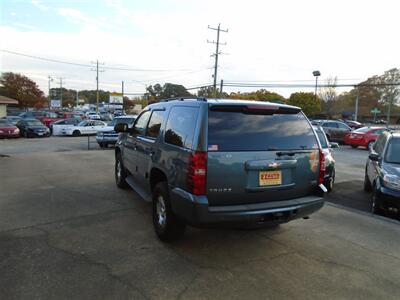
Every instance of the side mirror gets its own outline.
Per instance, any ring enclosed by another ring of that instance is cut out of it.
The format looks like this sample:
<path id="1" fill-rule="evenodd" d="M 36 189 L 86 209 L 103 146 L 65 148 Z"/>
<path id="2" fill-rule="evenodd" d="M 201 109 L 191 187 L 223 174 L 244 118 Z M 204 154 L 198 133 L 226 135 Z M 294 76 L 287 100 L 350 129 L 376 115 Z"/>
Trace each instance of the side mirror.
<path id="1" fill-rule="evenodd" d="M 127 132 L 128 130 L 128 124 L 124 123 L 118 123 L 120 124 L 116 124 L 114 127 L 114 131 L 118 133 Z"/>
<path id="2" fill-rule="evenodd" d="M 372 161 L 378 161 L 379 159 L 379 155 L 376 153 L 370 153 L 369 155 L 369 159 Z"/>
<path id="3" fill-rule="evenodd" d="M 339 148 L 339 144 L 335 142 L 332 142 L 329 144 L 330 148 Z"/>

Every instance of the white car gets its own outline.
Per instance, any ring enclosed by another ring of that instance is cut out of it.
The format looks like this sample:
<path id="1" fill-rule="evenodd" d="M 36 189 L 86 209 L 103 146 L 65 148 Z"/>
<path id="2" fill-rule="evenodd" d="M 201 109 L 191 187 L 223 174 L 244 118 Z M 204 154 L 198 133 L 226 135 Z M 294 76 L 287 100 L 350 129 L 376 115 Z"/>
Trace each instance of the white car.
<path id="1" fill-rule="evenodd" d="M 60 120 L 50 124 L 50 128 L 52 132 L 52 135 L 56 136 L 63 135 L 64 135 L 63 130 L 63 129 L 68 128 L 75 125 L 79 124 L 82 121 L 76 118 L 70 118 L 68 119 Z"/>
<path id="2" fill-rule="evenodd" d="M 99 120 L 101 119 L 100 115 L 95 112 L 88 112 L 86 115 L 88 119 L 95 120 Z"/>
<path id="3" fill-rule="evenodd" d="M 96 120 L 85 120 L 74 126 L 69 126 L 65 128 L 62 129 L 62 134 L 65 135 L 77 136 L 84 135 L 90 135 L 98 133 L 96 132 L 107 126 L 108 125 L 104 122 Z"/>

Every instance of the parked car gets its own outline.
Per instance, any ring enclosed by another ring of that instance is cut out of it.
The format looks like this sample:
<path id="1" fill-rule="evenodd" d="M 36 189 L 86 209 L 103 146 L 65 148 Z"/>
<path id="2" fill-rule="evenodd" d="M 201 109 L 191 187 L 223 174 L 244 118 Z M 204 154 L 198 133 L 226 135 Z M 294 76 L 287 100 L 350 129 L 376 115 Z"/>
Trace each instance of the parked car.
<path id="1" fill-rule="evenodd" d="M 351 128 L 343 122 L 334 120 L 326 120 L 319 123 L 319 124 L 323 129 L 329 141 L 342 142 L 343 144 L 345 135 L 351 131 Z"/>
<path id="2" fill-rule="evenodd" d="M 20 117 L 24 119 L 31 119 L 41 117 L 45 115 L 45 112 L 41 111 L 29 111 L 21 113 L 20 112 L 19 117 Z"/>
<path id="3" fill-rule="evenodd" d="M 100 112 L 100 114 L 99 115 L 101 120 L 104 121 L 109 122 L 107 121 L 112 121 L 113 117 L 113 115 L 111 113 L 107 112 Z"/>
<path id="4" fill-rule="evenodd" d="M 263 226 L 283 223 L 302 217 L 306 218 L 323 206 L 325 170 L 325 157 L 310 123 L 298 107 L 265 102 L 238 100 L 219 100 L 200 98 L 177 98 L 149 105 L 137 118 L 131 130 L 125 123 L 116 124 L 116 132 L 121 132 L 115 150 L 115 175 L 117 187 L 124 188 L 130 186 L 145 199 L 153 202 L 153 224 L 156 233 L 161 240 L 168 241 L 178 238 L 183 235 L 186 224 L 197 226 L 209 226 L 222 224 L 233 226 Z"/>
<path id="5" fill-rule="evenodd" d="M 365 126 L 361 123 L 353 120 L 344 120 L 345 125 L 346 124 L 353 129 L 356 129 L 364 127 Z"/>
<path id="6" fill-rule="evenodd" d="M 333 190 L 335 179 L 335 160 L 333 155 L 332 148 L 339 148 L 339 144 L 334 142 L 329 142 L 322 128 L 318 126 L 317 127 L 313 127 L 316 133 L 325 157 L 325 169 L 324 184 L 328 191 L 329 192 Z"/>
<path id="7" fill-rule="evenodd" d="M 96 120 L 84 120 L 79 123 L 75 126 L 71 125 L 61 129 L 62 136 L 63 135 L 79 136 L 82 135 L 91 135 L 96 134 L 98 130 L 108 125 L 105 122 Z"/>
<path id="8" fill-rule="evenodd" d="M 86 115 L 87 119 L 96 120 L 101 120 L 101 119 L 100 115 L 95 112 L 88 112 Z"/>
<path id="9" fill-rule="evenodd" d="M 136 115 L 125 115 L 127 116 L 122 116 L 114 118 L 112 122 L 111 122 L 105 127 L 101 129 L 97 132 L 96 140 L 98 143 L 100 147 L 106 147 L 110 144 L 114 145 L 117 142 L 119 134 L 114 130 L 115 125 L 119 124 L 120 123 L 124 123 L 128 124 L 128 127 L 131 128 L 134 122 L 137 117 Z"/>
<path id="10" fill-rule="evenodd" d="M 79 118 L 70 118 L 68 119 L 63 119 L 50 124 L 50 130 L 52 134 L 53 135 L 57 136 L 59 135 L 63 135 L 63 128 L 66 128 L 72 126 L 70 125 L 75 125 L 79 124 L 82 120 Z"/>
<path id="11" fill-rule="evenodd" d="M 31 119 L 27 118 L 19 121 L 16 125 L 19 129 L 20 131 L 20 135 L 26 137 L 26 138 L 35 137 L 46 137 L 50 136 L 50 131 L 48 127 L 47 127 L 37 119 Z"/>
<path id="12" fill-rule="evenodd" d="M 398 214 L 400 209 L 400 131 L 395 132 L 385 131 L 380 135 L 370 151 L 365 170 L 364 189 L 366 191 L 372 191 L 371 211 L 374 213 L 380 213 L 383 211 L 393 212 Z"/>
<path id="13" fill-rule="evenodd" d="M 11 123 L 11 124 L 16 125 L 17 122 L 22 119 L 21 117 L 17 116 L 7 116 L 2 119 L 5 119 Z"/>
<path id="14" fill-rule="evenodd" d="M 380 127 L 363 127 L 358 129 L 357 129 L 347 134 L 346 135 L 344 140 L 345 144 L 349 145 L 353 148 L 356 148 L 360 146 L 362 147 L 366 147 L 366 149 L 370 149 L 380 134 L 387 129 Z"/>
<path id="15" fill-rule="evenodd" d="M 57 114 L 58 113 L 52 112 L 45 112 L 44 115 L 40 116 L 37 117 L 37 119 L 41 121 L 44 125 L 50 128 L 50 125 L 55 122 L 61 120 L 63 120 L 64 119 Z"/>
<path id="16" fill-rule="evenodd" d="M 6 119 L 0 119 L 0 138 L 8 138 L 19 137 L 20 132 L 18 128 Z"/>

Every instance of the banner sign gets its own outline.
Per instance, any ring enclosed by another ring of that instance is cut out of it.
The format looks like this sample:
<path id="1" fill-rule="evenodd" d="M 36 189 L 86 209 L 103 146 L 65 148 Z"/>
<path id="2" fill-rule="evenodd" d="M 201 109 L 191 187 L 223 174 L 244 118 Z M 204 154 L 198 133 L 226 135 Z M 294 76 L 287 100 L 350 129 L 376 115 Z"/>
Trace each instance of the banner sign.
<path id="1" fill-rule="evenodd" d="M 123 95 L 120 93 L 110 93 L 109 103 L 112 104 L 123 104 Z"/>
<path id="2" fill-rule="evenodd" d="M 51 100 L 50 105 L 52 108 L 61 108 L 61 100 Z"/>

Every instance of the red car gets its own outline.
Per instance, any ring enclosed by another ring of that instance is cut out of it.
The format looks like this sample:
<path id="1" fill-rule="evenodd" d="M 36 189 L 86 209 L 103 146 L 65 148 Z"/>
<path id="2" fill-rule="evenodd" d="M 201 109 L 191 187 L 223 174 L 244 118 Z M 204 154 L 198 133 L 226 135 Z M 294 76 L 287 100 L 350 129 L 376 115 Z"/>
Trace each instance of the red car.
<path id="1" fill-rule="evenodd" d="M 59 116 L 57 113 L 53 112 L 46 112 L 43 116 L 39 117 L 36 118 L 41 121 L 45 126 L 50 127 L 50 123 L 51 124 L 57 121 L 64 119 L 63 117 L 59 117 Z"/>
<path id="2" fill-rule="evenodd" d="M 356 148 L 359 146 L 365 147 L 369 149 L 377 139 L 380 134 L 385 130 L 385 128 L 379 127 L 363 127 L 358 129 L 357 129 L 347 134 L 346 135 L 344 139 L 345 144 L 349 145 L 354 148 Z"/>
<path id="3" fill-rule="evenodd" d="M 11 123 L 6 119 L 0 119 L 0 138 L 6 138 L 15 137 L 19 137 L 20 133 L 19 129 Z"/>

